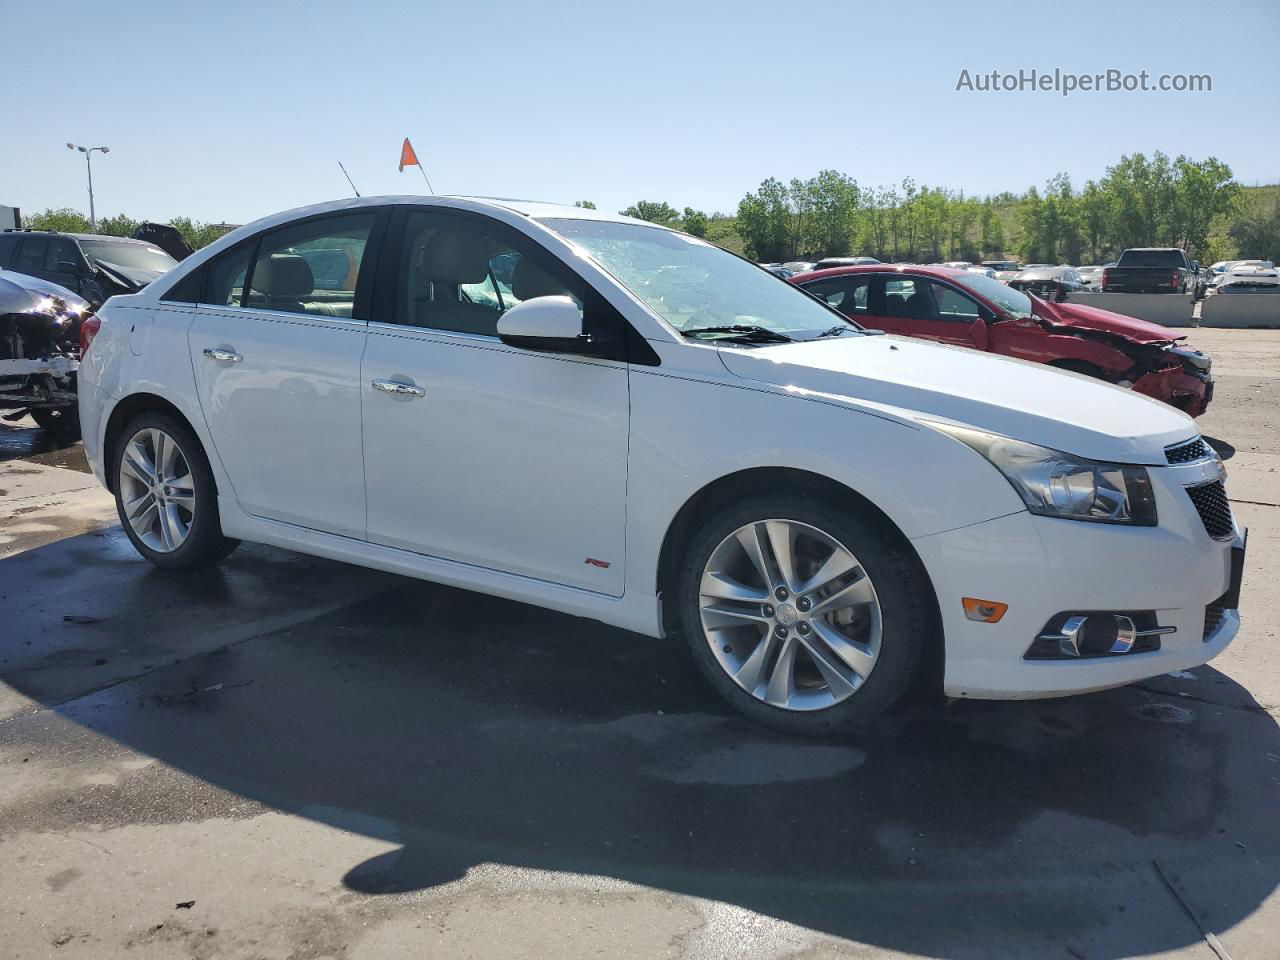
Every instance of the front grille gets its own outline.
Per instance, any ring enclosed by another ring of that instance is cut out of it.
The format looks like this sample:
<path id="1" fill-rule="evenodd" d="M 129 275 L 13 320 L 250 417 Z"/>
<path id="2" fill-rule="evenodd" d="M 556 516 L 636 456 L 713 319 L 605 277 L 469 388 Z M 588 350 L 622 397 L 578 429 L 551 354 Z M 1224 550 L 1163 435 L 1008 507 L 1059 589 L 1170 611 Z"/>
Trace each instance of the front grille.
<path id="1" fill-rule="evenodd" d="M 1195 507 L 1208 534 L 1215 540 L 1229 539 L 1234 533 L 1233 519 L 1223 482 L 1219 480 L 1185 489 Z"/>
<path id="2" fill-rule="evenodd" d="M 1207 643 L 1223 622 L 1228 609 L 1216 601 L 1206 606 L 1203 636 L 1203 641 Z"/>
<path id="3" fill-rule="evenodd" d="M 1195 461 L 1207 457 L 1209 453 L 1207 446 L 1201 437 L 1197 437 L 1191 440 L 1164 448 L 1168 464 L 1181 464 Z"/>
<path id="4" fill-rule="evenodd" d="M 1207 605 L 1205 609 L 1205 618 L 1203 636 L 1203 641 L 1207 643 L 1221 626 L 1228 613 L 1234 612 L 1239 601 L 1237 596 L 1233 595 L 1233 590 L 1229 589 L 1226 593 Z"/>

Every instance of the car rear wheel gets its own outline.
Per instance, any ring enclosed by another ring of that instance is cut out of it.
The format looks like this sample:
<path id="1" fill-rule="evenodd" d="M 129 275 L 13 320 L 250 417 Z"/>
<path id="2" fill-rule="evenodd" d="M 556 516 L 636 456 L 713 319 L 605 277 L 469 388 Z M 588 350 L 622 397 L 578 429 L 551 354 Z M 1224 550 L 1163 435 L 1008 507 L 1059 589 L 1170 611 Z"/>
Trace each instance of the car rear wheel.
<path id="1" fill-rule="evenodd" d="M 173 416 L 161 413 L 144 413 L 130 422 L 122 432 L 114 450 L 113 465 L 117 509 L 123 528 L 141 555 L 157 566 L 176 569 L 195 568 L 219 561 L 236 548 L 238 541 L 222 536 L 218 513 L 216 488 L 205 452 L 189 427 Z"/>
<path id="2" fill-rule="evenodd" d="M 721 510 L 693 536 L 682 569 L 681 622 L 694 657 L 709 680 L 728 701 L 748 717 L 790 733 L 816 735 L 852 730 L 886 711 L 910 686 L 925 648 L 932 594 L 900 542 L 878 523 L 864 521 L 844 506 L 796 496 L 763 496 Z"/>

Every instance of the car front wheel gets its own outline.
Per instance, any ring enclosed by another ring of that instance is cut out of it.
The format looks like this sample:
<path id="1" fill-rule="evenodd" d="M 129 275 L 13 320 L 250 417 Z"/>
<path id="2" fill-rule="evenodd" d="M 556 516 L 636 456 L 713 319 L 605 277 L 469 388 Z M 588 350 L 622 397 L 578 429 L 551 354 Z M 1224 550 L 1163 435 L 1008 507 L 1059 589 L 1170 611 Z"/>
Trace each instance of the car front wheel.
<path id="1" fill-rule="evenodd" d="M 692 537 L 682 570 L 681 622 L 694 657 L 709 680 L 726 699 L 748 717 L 790 733 L 817 735 L 852 730 L 882 714 L 910 687 L 925 648 L 933 595 L 900 541 L 877 522 L 866 521 L 848 507 L 805 497 L 768 496 L 754 498 L 718 512 Z"/>

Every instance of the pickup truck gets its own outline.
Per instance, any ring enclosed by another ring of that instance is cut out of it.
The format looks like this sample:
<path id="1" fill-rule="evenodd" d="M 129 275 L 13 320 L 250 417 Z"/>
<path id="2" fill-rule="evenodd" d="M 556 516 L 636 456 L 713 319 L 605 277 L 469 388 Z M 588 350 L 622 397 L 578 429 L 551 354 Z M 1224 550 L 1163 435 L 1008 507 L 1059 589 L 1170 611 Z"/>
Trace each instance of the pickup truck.
<path id="1" fill-rule="evenodd" d="M 1132 248 L 1124 250 L 1116 265 L 1106 268 L 1102 275 L 1101 286 L 1102 292 L 1186 294 L 1195 292 L 1200 267 L 1196 261 L 1189 261 L 1184 251 L 1177 248 Z"/>

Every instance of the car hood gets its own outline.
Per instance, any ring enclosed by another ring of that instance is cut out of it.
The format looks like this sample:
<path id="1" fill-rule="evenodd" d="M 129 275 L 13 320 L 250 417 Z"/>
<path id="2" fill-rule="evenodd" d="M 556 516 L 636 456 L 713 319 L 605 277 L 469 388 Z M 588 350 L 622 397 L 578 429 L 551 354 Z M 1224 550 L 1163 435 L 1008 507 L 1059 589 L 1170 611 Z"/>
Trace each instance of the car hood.
<path id="1" fill-rule="evenodd" d="M 912 420 L 943 419 L 1092 459 L 1123 463 L 1164 464 L 1164 447 L 1196 436 L 1197 428 L 1189 416 L 1161 402 L 1082 375 L 1056 370 L 1037 364 L 968 349 L 891 336 L 848 336 L 796 343 L 754 347 L 720 346 L 720 358 L 730 373 L 744 379 L 765 382 L 790 391 L 832 395 L 852 404 Z"/>
<path id="2" fill-rule="evenodd" d="M 164 271 L 157 271 L 121 265 L 99 259 L 94 262 L 98 268 L 107 275 L 110 280 L 135 291 L 140 290 L 155 279 L 163 275 Z"/>
<path id="3" fill-rule="evenodd" d="M 42 279 L 0 269 L 0 313 L 37 312 L 40 301 L 49 296 L 61 301 L 72 312 L 88 313 L 90 306 L 88 302 L 67 288 Z"/>
<path id="4" fill-rule="evenodd" d="M 1067 302 L 1063 303 L 1052 303 L 1036 298 L 1033 302 L 1033 311 L 1037 316 L 1054 324 L 1112 333 L 1141 344 L 1156 344 L 1185 339 L 1185 335 L 1174 334 L 1169 328 L 1133 317 L 1089 306 Z"/>

